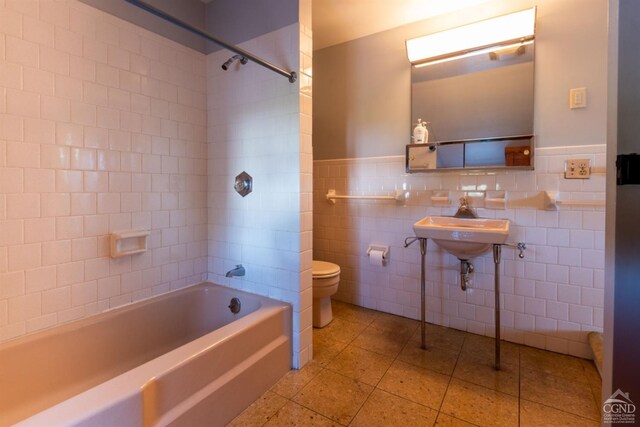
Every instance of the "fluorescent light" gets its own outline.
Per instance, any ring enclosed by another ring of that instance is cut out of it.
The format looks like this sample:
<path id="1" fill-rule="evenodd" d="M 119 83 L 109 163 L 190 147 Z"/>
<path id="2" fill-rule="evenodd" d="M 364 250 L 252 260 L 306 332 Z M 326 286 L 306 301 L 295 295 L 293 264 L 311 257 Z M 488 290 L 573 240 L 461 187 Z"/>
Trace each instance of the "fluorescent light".
<path id="1" fill-rule="evenodd" d="M 528 45 L 533 43 L 533 40 L 532 40 L 521 43 L 514 43 L 502 46 L 502 45 L 499 46 L 495 45 L 488 48 L 480 49 L 469 52 L 456 55 L 449 56 L 439 59 L 435 60 L 431 60 L 424 62 L 420 62 L 414 65 L 414 67 L 419 68 L 433 65 L 446 62 L 469 57 L 493 52 L 497 49 L 503 49 L 516 48 L 516 47 Z"/>
<path id="2" fill-rule="evenodd" d="M 406 41 L 408 59 L 414 65 L 456 57 L 461 57 L 473 52 L 492 50 L 500 46 L 509 45 L 529 41 L 534 38 L 536 8 L 526 10 L 478 22 L 464 26 L 424 36 Z"/>

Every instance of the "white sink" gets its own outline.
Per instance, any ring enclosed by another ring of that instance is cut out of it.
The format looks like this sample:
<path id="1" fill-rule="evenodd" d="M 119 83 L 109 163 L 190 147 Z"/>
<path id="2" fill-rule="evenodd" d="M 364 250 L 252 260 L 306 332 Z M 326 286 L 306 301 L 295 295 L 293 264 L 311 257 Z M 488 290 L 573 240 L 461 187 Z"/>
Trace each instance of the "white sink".
<path id="1" fill-rule="evenodd" d="M 462 260 L 467 260 L 483 254 L 490 250 L 493 244 L 501 244 L 505 242 L 509 234 L 510 221 L 506 219 L 464 218 L 441 216 L 427 216 L 415 223 L 413 229 L 417 237 L 431 239 L 442 248 Z"/>

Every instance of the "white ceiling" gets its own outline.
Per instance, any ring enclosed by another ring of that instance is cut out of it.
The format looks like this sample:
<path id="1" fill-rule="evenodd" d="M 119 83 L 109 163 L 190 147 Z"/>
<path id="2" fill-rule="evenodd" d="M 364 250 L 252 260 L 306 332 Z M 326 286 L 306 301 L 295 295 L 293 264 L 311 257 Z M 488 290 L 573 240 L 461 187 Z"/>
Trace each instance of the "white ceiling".
<path id="1" fill-rule="evenodd" d="M 314 49 L 320 49 L 383 31 L 403 25 L 452 12 L 470 6 L 486 2 L 491 0 L 311 0 L 312 4 L 313 26 L 313 39 Z M 214 0 L 200 0 L 204 3 L 209 3 Z"/>
<path id="2" fill-rule="evenodd" d="M 312 0 L 313 28 L 313 39 L 314 49 L 319 49 L 362 37 L 413 22 L 448 13 L 473 5 L 485 2 L 490 0 Z"/>

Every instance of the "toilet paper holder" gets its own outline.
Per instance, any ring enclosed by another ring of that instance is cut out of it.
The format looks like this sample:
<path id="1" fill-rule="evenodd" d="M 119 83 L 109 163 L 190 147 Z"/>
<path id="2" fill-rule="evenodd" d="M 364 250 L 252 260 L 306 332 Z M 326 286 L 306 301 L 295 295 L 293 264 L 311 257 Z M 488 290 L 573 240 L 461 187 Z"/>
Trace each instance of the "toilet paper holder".
<path id="1" fill-rule="evenodd" d="M 370 256 L 371 251 L 375 251 L 374 250 L 383 252 L 383 261 L 387 262 L 389 258 L 389 250 L 390 250 L 388 245 L 370 244 L 368 247 L 367 252 L 367 256 Z"/>

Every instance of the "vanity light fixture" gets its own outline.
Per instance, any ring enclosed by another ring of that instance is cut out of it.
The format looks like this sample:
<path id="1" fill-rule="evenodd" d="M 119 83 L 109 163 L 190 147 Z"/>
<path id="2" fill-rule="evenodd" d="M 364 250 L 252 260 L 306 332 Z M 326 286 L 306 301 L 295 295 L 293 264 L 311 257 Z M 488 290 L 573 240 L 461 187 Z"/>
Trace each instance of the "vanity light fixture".
<path id="1" fill-rule="evenodd" d="M 499 48 L 489 52 L 489 56 L 490 60 L 495 61 L 512 58 L 519 56 L 524 55 L 526 51 L 526 45 L 534 42 L 532 41 L 523 43 L 519 43 Z"/>
<path id="2" fill-rule="evenodd" d="M 417 67 L 426 66 L 461 58 L 520 46 L 533 43 L 535 35 L 535 25 L 536 7 L 514 13 L 427 35 L 406 41 L 407 55 L 410 62 Z"/>

